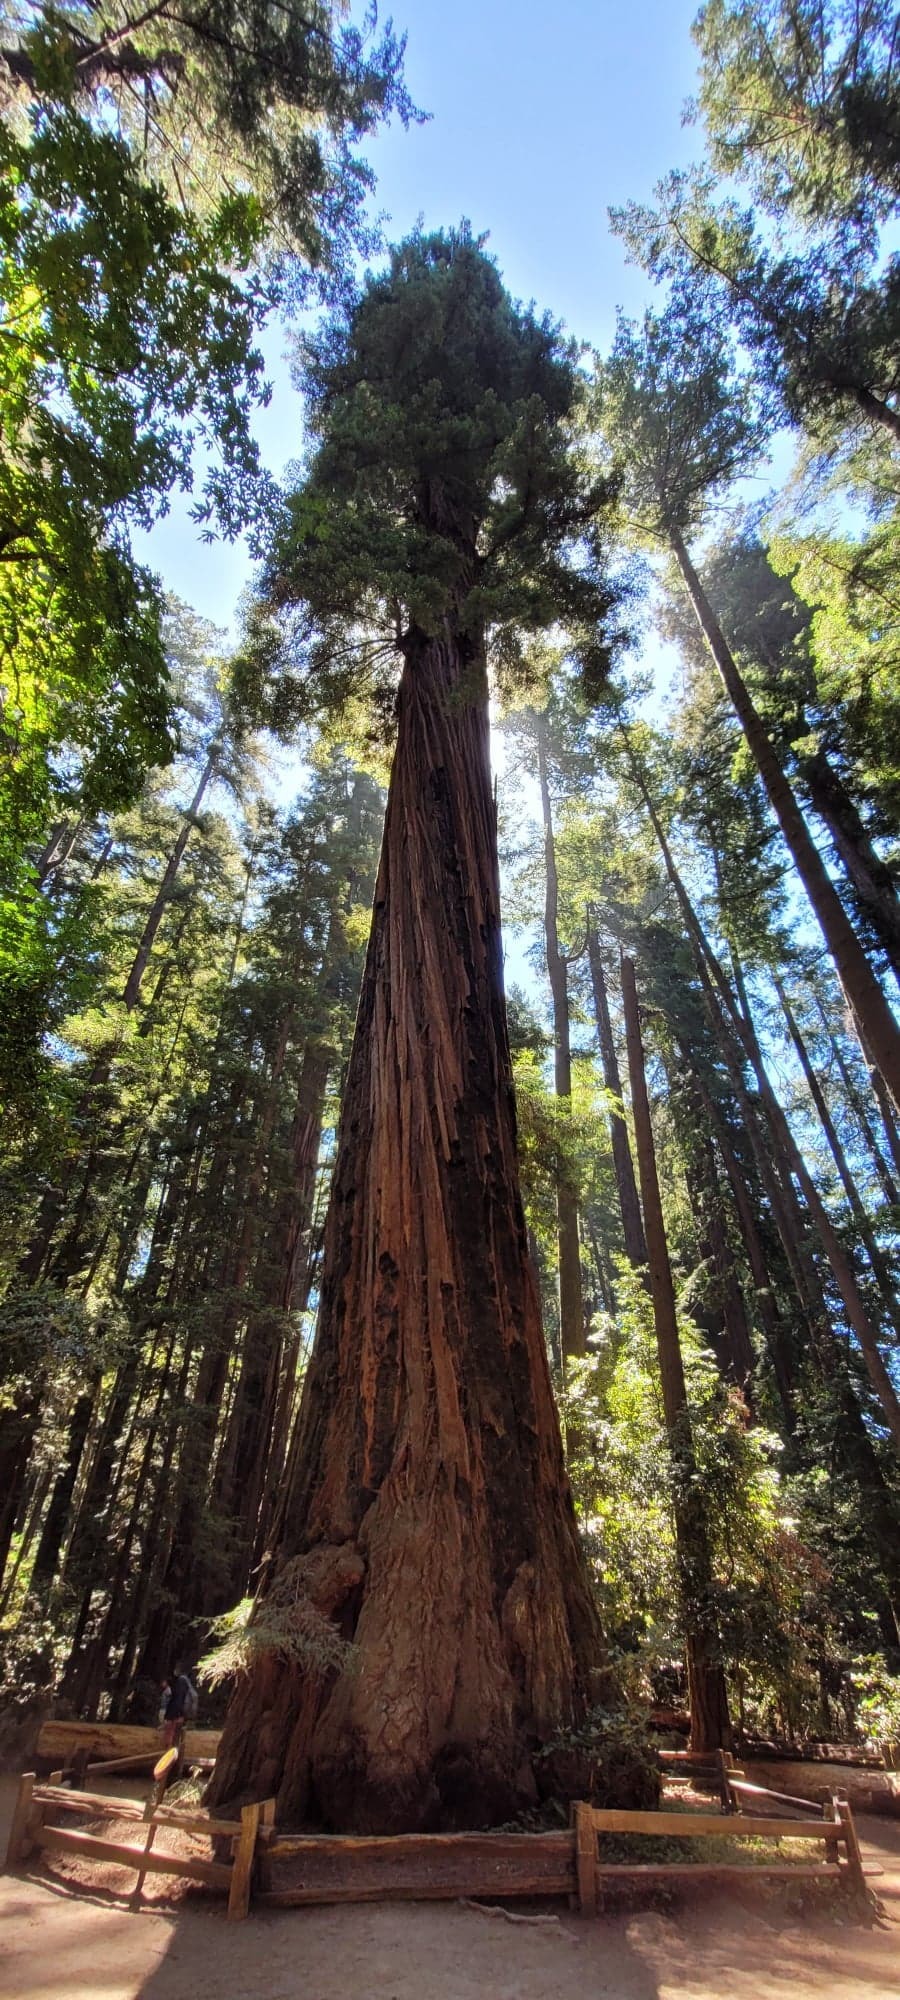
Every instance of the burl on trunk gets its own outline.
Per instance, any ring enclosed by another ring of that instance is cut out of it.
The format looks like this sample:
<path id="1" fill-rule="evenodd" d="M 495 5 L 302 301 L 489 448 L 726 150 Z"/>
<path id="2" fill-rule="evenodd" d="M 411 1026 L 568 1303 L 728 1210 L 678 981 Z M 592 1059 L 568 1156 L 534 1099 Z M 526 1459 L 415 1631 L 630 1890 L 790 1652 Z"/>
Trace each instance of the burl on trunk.
<path id="1" fill-rule="evenodd" d="M 519 1195 L 513 1092 L 503 990 L 495 816 L 490 779 L 486 680 L 482 648 L 447 622 L 442 636 L 408 635 L 399 700 L 399 723 L 368 957 L 345 1093 L 326 1240 L 318 1329 L 292 1453 L 275 1561 L 354 1645 L 350 1660 L 321 1673 L 267 1654 L 241 1679 L 229 1710 L 210 1800 L 277 1793 L 280 1820 L 380 1831 L 497 1823 L 537 1795 L 533 1754 L 557 1729 L 577 1722 L 595 1697 L 601 1647 L 566 1475 Z"/>

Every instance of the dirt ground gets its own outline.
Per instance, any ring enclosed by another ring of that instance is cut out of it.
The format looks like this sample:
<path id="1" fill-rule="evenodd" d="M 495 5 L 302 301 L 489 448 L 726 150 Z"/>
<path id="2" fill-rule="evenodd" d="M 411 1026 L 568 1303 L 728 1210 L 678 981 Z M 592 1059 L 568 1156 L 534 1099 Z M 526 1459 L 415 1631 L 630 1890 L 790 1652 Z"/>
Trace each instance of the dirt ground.
<path id="1" fill-rule="evenodd" d="M 389 1904 L 257 1913 L 241 1926 L 226 1923 L 223 1904 L 150 1877 L 138 1909 L 129 1901 L 132 1878 L 110 1868 L 88 1875 L 57 1856 L 30 1872 L 0 1878 L 0 1994 L 7 2000 L 500 2000 L 741 2000 L 900 2000 L 900 1822 L 863 1817 L 858 1821 L 866 1859 L 886 1871 L 872 1882 L 886 1911 L 883 1921 L 868 1928 L 790 1913 L 752 1889 L 739 1899 L 695 1893 L 666 1912 L 643 1909 L 583 1922 L 567 1913 L 541 1926 L 515 1924 L 451 1904 Z M 5 1779 L 0 1790 L 0 1854 L 4 1851 L 15 1784 Z"/>

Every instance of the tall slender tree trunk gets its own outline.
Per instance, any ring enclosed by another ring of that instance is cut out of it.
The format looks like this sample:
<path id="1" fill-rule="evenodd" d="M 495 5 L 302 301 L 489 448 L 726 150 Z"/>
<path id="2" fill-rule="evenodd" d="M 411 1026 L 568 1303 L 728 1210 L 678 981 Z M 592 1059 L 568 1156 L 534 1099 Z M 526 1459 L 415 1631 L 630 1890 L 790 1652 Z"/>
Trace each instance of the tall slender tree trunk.
<path id="1" fill-rule="evenodd" d="M 647 1250 L 627 1126 L 622 1111 L 611 1108 L 609 1115 L 611 1145 L 626 1256 L 636 1269 L 643 1270 L 647 1263 Z M 587 915 L 587 947 L 599 1047 L 605 1086 L 618 1106 L 622 1103 L 621 1079 L 612 1026 L 605 975 L 593 909 L 589 909 Z"/>
<path id="2" fill-rule="evenodd" d="M 138 1380 L 138 1356 L 133 1350 L 119 1368 L 95 1440 L 79 1500 L 75 1509 L 73 1525 L 64 1563 L 63 1578 L 71 1589 L 82 1588 L 89 1609 L 94 1590 L 103 1582 L 102 1566 L 107 1505 L 110 1495 L 115 1459 Z"/>
<path id="3" fill-rule="evenodd" d="M 896 1171 L 900 1176 L 900 1133 L 891 1100 L 883 1077 L 877 1065 L 870 1064 L 870 1077 L 874 1096 L 877 1103 L 892 1160 Z"/>
<path id="4" fill-rule="evenodd" d="M 857 1339 L 869 1377 L 895 1444 L 900 1450 L 900 1401 L 879 1349 L 876 1333 L 858 1286 L 853 1266 L 809 1171 L 771 1084 L 745 996 L 742 991 L 743 1013 L 734 1017 L 754 1072 L 767 1116 L 812 1218 L 826 1255 L 850 1325 Z"/>
<path id="5" fill-rule="evenodd" d="M 47 1378 L 43 1372 L 40 1376 L 23 1386 L 12 1403 L 0 1412 L 0 1579 L 4 1574 L 21 1505 L 33 1445 L 40 1424 Z"/>
<path id="6" fill-rule="evenodd" d="M 797 1358 L 794 1341 L 779 1309 L 746 1173 L 736 1154 L 725 1120 L 710 1093 L 706 1079 L 695 1070 L 695 1080 L 730 1187 L 753 1286 L 752 1299 L 764 1337 L 787 1434 L 792 1435 L 796 1428 L 797 1417 L 794 1400 L 797 1383 Z M 690 1053 L 682 1048 L 684 1058 L 690 1062 Z"/>
<path id="7" fill-rule="evenodd" d="M 842 1466 L 861 1497 L 868 1539 L 887 1588 L 881 1615 L 887 1644 L 896 1644 L 900 1598 L 900 1515 L 847 1372 L 834 1332 L 808 1239 L 807 1222 L 792 1180 L 792 1164 L 771 1114 L 772 1091 L 762 1108 L 766 1113 L 768 1130 L 763 1129 L 760 1112 L 746 1085 L 743 1070 L 746 1052 L 739 1030 L 751 1022 L 745 999 L 742 1015 L 696 915 L 674 861 L 638 763 L 625 736 L 634 774 L 657 835 L 669 877 L 682 911 L 713 1035 L 734 1086 L 745 1127 L 809 1335 L 809 1353 L 815 1372 L 831 1399 L 835 1420 L 835 1445 Z M 734 1184 L 737 1200 L 741 1179 L 739 1172 Z"/>
<path id="8" fill-rule="evenodd" d="M 710 605 L 678 528 L 669 526 L 669 540 L 701 628 L 739 720 L 793 860 L 809 898 L 870 1059 L 878 1066 L 895 1106 L 900 1107 L 900 1030 L 882 989 L 815 846 L 791 786 Z"/>
<path id="9" fill-rule="evenodd" d="M 883 1309 L 900 1339 L 900 1311 L 890 1270 L 870 1223 L 869 1216 L 833 1120 L 829 1107 L 783 984 L 778 975 L 773 975 L 773 981 L 792 1043 L 797 1054 L 809 1092 L 847 1197 L 860 1240 L 864 1247 L 881 1296 Z"/>
<path id="10" fill-rule="evenodd" d="M 86 825 L 85 820 L 77 819 L 73 821 L 60 821 L 51 834 L 37 862 L 37 883 L 42 887 L 49 875 L 63 867 L 70 858 Z"/>
<path id="11" fill-rule="evenodd" d="M 567 960 L 560 949 L 558 876 L 549 777 L 546 715 L 537 716 L 538 765 L 544 837 L 545 871 L 545 953 L 552 1000 L 554 1031 L 554 1068 L 556 1100 L 563 1113 L 571 1110 L 572 1080 Z M 565 1153 L 557 1156 L 556 1185 L 561 1346 L 564 1357 L 585 1355 L 587 1331 L 583 1295 L 578 1197 Z"/>
<path id="12" fill-rule="evenodd" d="M 325 1096 L 332 1055 L 319 1044 L 307 1048 L 301 1070 L 291 1136 L 292 1185 L 278 1199 L 252 1290 L 260 1302 L 248 1324 L 234 1406 L 216 1475 L 215 1505 L 222 1516 L 235 1521 L 235 1545 L 224 1603 L 237 1602 L 247 1590 L 265 1493 L 283 1471 L 276 1434 L 279 1392 L 285 1363 L 285 1336 L 291 1312 L 295 1311 L 307 1264 Z M 208 1608 L 215 1612 L 225 1607 L 213 1601 Z"/>
<path id="13" fill-rule="evenodd" d="M 213 742 L 191 800 L 183 815 L 183 823 L 172 849 L 146 920 L 122 996 L 126 1009 L 131 1010 L 136 1006 L 154 942 L 186 848 L 197 819 L 207 789 L 217 769 L 221 751 L 220 743 Z"/>
<path id="14" fill-rule="evenodd" d="M 315 1672 L 265 1653 L 239 1683 L 226 1721 L 210 1799 L 277 1793 L 279 1816 L 365 1831 L 496 1822 L 536 1793 L 529 1748 L 582 1717 L 595 1694 L 601 1643 L 568 1488 L 518 1184 L 514 1098 L 503 992 L 495 815 L 490 780 L 486 671 L 480 646 L 448 619 L 441 635 L 408 634 L 373 925 L 345 1091 L 325 1245 L 318 1330 L 285 1487 L 276 1591 L 305 1597 L 312 1618 L 332 1622 L 355 1645 L 353 1664 Z"/>
<path id="15" fill-rule="evenodd" d="M 71 1505 L 86 1443 L 99 1385 L 99 1376 L 77 1399 L 70 1419 L 65 1461 L 54 1483 L 49 1506 L 43 1522 L 31 1577 L 31 1589 L 45 1590 L 51 1585 L 57 1570 L 60 1554 L 69 1523 Z"/>
<path id="16" fill-rule="evenodd" d="M 148 1583 L 158 1524 L 169 1490 L 168 1481 L 179 1428 L 175 1419 L 170 1417 L 161 1465 L 156 1481 L 157 1513 L 150 1516 L 143 1539 L 142 1560 L 135 1565 L 133 1559 L 134 1542 L 140 1534 L 144 1510 L 144 1495 L 151 1483 L 154 1455 L 173 1372 L 176 1338 L 172 1333 L 149 1421 L 128 1514 L 110 1578 L 108 1605 L 101 1632 L 74 1677 L 83 1706 L 89 1715 L 95 1714 L 103 1687 L 109 1657 L 129 1619 L 129 1605 L 142 1598 Z M 186 1392 L 191 1356 L 189 1346 L 182 1357 L 173 1399 L 176 1410 L 181 1404 Z M 134 1588 L 128 1596 L 129 1576 L 134 1578 Z"/>
<path id="17" fill-rule="evenodd" d="M 673 1475 L 673 1505 L 679 1578 L 686 1632 L 691 1716 L 691 1748 L 698 1751 L 730 1746 L 731 1728 L 714 1603 L 712 1563 L 703 1502 L 699 1494 L 690 1417 L 677 1322 L 675 1300 L 659 1186 L 647 1088 L 634 963 L 623 954 L 621 973 L 630 1084 L 664 1411 Z"/>
<path id="18" fill-rule="evenodd" d="M 835 849 L 862 909 L 878 938 L 896 979 L 900 982 L 900 901 L 895 878 L 886 862 L 879 856 L 865 827 L 855 802 L 824 749 L 820 748 L 813 754 L 798 757 L 798 766 L 814 810 L 827 827 Z"/>
<path id="19" fill-rule="evenodd" d="M 850 1324 L 858 1340 L 866 1368 L 895 1443 L 900 1447 L 900 1403 L 878 1347 L 877 1339 L 849 1259 L 814 1184 L 773 1089 L 755 1031 L 745 992 L 741 983 L 739 1008 L 723 971 L 706 938 L 681 877 L 639 763 L 628 744 L 630 762 L 659 844 L 666 870 L 681 908 L 702 981 L 709 998 L 711 1023 L 720 1037 L 724 1024 L 726 1054 L 738 1092 L 746 1095 L 739 1060 L 727 1046 L 732 1033 L 753 1069 L 768 1122 L 800 1188 L 826 1254 Z M 789 1226 L 782 1238 L 789 1258 L 797 1254 Z M 739 976 L 737 956 L 732 948 L 732 959 Z M 725 1024 L 718 1017 L 720 1007 L 727 1018 Z"/>
<path id="20" fill-rule="evenodd" d="M 151 1611 L 142 1649 L 140 1671 L 145 1678 L 159 1679 L 188 1642 L 192 1626 L 199 1613 L 221 1609 L 227 1571 L 223 1521 L 218 1537 L 201 1536 L 203 1512 L 209 1498 L 217 1435 L 228 1424 L 225 1402 L 229 1372 L 233 1364 L 238 1328 L 246 1313 L 245 1290 L 259 1228 L 263 1181 L 293 1016 L 291 1007 L 278 1027 L 272 1056 L 260 1092 L 261 1101 L 247 1171 L 240 1188 L 238 1241 L 228 1251 L 221 1277 L 229 1301 L 211 1329 L 202 1354 L 176 1474 L 173 1497 L 173 1527 L 166 1563 L 160 1569 L 157 1588 L 147 1594 Z"/>
<path id="21" fill-rule="evenodd" d="M 42 1514 L 53 1479 L 53 1467 L 45 1464 L 35 1478 L 33 1489 L 28 1499 L 16 1557 L 3 1581 L 3 1586 L 0 1592 L 0 1619 L 4 1619 L 13 1600 L 20 1574 L 27 1564 L 36 1538 Z"/>
<path id="22" fill-rule="evenodd" d="M 84 1083 L 74 1117 L 76 1128 L 89 1130 L 87 1142 L 67 1163 L 56 1186 L 45 1190 L 32 1238 L 19 1264 L 19 1277 L 23 1284 L 35 1284 L 49 1265 L 55 1237 L 64 1212 L 71 1206 L 70 1197 L 78 1167 L 83 1167 L 81 1187 L 53 1275 L 63 1284 L 77 1267 L 82 1228 L 93 1186 L 99 1155 L 98 1093 L 109 1080 L 116 1046 L 111 1041 L 99 1051 Z M 221 750 L 217 742 L 211 748 L 172 849 L 145 923 L 121 998 L 129 1013 L 136 1006 L 152 949 L 176 876 L 207 789 L 217 769 Z"/>
<path id="23" fill-rule="evenodd" d="M 744 1084 L 736 1039 L 717 998 L 697 938 L 690 933 L 710 1023 L 735 1089 L 761 1181 L 770 1206 L 809 1339 L 809 1359 L 817 1379 L 825 1387 L 834 1411 L 836 1456 L 843 1471 L 859 1494 L 868 1538 L 885 1583 L 881 1622 L 889 1645 L 898 1642 L 897 1608 L 900 1603 L 900 1513 L 847 1373 L 846 1364 L 834 1335 L 816 1267 L 808 1246 L 806 1221 L 777 1132 L 763 1130 L 755 1103 Z M 791 1410 L 800 1370 L 794 1358 L 795 1339 L 786 1331 L 770 1344 L 778 1384 L 786 1410 Z M 755 1230 L 739 1165 L 734 1161 L 733 1187 L 748 1245 L 754 1242 Z M 732 1155 L 721 1125 L 716 1133 L 726 1164 Z M 759 1294 L 769 1318 L 775 1313 L 774 1295 L 767 1300 L 761 1283 Z M 699 1083 L 715 1124 L 717 1111 L 702 1078 Z M 769 1281 L 754 1252 L 754 1270 Z"/>
<path id="24" fill-rule="evenodd" d="M 175 1663 L 172 1647 L 174 1621 L 160 1619 L 154 1635 L 151 1605 L 170 1556 L 175 1524 L 173 1472 L 180 1447 L 183 1451 L 184 1427 L 180 1421 L 169 1419 L 160 1464 L 155 1478 L 152 1502 L 145 1516 L 142 1507 L 133 1506 L 122 1552 L 126 1551 L 136 1538 L 140 1540 L 141 1553 L 130 1601 L 125 1598 L 116 1615 L 106 1646 L 107 1653 L 121 1640 L 121 1650 L 114 1685 L 110 1716 L 117 1721 L 124 1712 L 135 1668 L 135 1655 L 146 1630 L 144 1671 L 153 1679 L 160 1681 Z M 182 1356 L 174 1401 L 177 1409 L 187 1398 L 193 1359 L 192 1345 L 188 1341 Z M 164 1644 L 157 1643 L 164 1634 Z"/>
<path id="25" fill-rule="evenodd" d="M 896 438 L 900 439 L 900 414 L 889 404 L 866 386 L 854 384 L 848 391 L 862 413 L 871 420 L 889 429 Z"/>
<path id="26" fill-rule="evenodd" d="M 698 1206 L 706 1234 L 703 1248 L 712 1265 L 718 1297 L 718 1311 L 725 1352 L 720 1357 L 721 1373 L 741 1390 L 748 1407 L 752 1411 L 755 1360 L 746 1309 L 728 1234 L 715 1151 L 709 1133 L 701 1128 L 695 1136 L 694 1165 L 698 1194 Z"/>
<path id="27" fill-rule="evenodd" d="M 894 1179 L 877 1139 L 865 1102 L 842 1050 L 818 991 L 813 985 L 812 992 L 818 1015 L 827 1036 L 831 1053 L 841 1079 L 847 1101 L 859 1126 L 883 1193 L 888 1203 L 900 1205 L 900 1187 Z"/>

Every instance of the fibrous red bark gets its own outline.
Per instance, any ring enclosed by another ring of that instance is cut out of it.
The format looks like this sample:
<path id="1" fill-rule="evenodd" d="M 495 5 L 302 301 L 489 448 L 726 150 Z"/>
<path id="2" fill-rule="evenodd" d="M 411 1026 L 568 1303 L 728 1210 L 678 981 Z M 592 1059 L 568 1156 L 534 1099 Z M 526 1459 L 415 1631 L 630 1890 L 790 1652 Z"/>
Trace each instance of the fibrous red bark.
<path id="1" fill-rule="evenodd" d="M 266 1653 L 240 1681 L 228 1714 L 210 1799 L 276 1792 L 280 1819 L 381 1831 L 497 1822 L 536 1795 L 533 1752 L 557 1730 L 581 1719 L 593 1696 L 601 1646 L 565 1471 L 518 1185 L 514 1102 L 503 992 L 495 818 L 490 782 L 486 679 L 481 647 L 448 623 L 440 636 L 409 635 L 399 699 L 399 726 L 368 957 L 347 1081 L 326 1237 L 318 1330 L 289 1467 L 278 1541 L 278 1562 L 309 1561 L 309 1600 L 355 1645 L 352 1665 L 318 1673 Z"/>

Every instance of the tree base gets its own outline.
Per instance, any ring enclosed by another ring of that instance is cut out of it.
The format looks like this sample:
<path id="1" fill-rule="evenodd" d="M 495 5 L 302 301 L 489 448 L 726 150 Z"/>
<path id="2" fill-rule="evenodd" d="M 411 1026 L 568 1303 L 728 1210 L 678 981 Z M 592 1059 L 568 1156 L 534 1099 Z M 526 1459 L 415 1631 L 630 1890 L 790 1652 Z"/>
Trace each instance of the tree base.
<path id="1" fill-rule="evenodd" d="M 328 1801 L 327 1822 L 330 1831 L 363 1834 L 388 1834 L 412 1832 L 447 1832 L 485 1829 L 505 1822 L 537 1803 L 538 1791 L 531 1764 L 524 1755 L 515 1769 L 504 1766 L 488 1747 L 447 1743 L 430 1769 L 417 1773 L 393 1773 L 384 1766 L 374 1768 L 366 1759 L 365 1742 L 344 1744 L 340 1756 L 316 1760 L 316 1792 Z"/>

